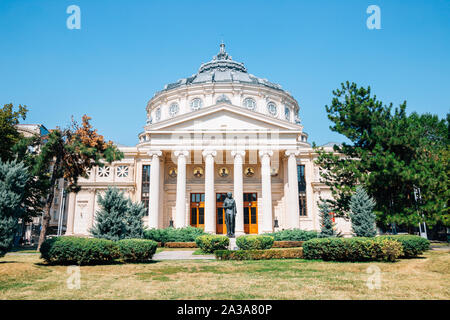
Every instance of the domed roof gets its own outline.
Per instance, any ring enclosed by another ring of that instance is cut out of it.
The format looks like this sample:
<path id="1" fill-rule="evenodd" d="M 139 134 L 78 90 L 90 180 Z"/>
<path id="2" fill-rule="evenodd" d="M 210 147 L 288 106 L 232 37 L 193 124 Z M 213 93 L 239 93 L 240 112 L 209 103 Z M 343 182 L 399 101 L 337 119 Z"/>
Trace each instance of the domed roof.
<path id="1" fill-rule="evenodd" d="M 259 78 L 253 75 L 248 73 L 243 63 L 232 60 L 232 58 L 225 50 L 225 44 L 221 42 L 219 53 L 210 61 L 201 65 L 198 72 L 190 77 L 178 80 L 177 82 L 165 85 L 163 92 L 164 91 L 174 89 L 183 86 L 207 83 L 214 83 L 227 82 L 240 83 L 253 84 L 265 86 L 273 89 L 282 90 L 282 87 L 278 84 L 270 82 L 266 79 Z"/>

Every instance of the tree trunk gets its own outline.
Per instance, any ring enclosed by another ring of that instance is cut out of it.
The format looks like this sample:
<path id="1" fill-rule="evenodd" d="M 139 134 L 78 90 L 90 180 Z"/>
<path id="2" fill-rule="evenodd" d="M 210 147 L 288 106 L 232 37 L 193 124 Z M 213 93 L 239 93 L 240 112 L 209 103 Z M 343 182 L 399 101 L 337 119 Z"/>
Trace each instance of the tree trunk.
<path id="1" fill-rule="evenodd" d="M 56 173 L 59 169 L 60 160 L 58 158 L 54 166 L 52 171 L 51 186 L 51 190 L 48 196 L 43 216 L 42 217 L 41 227 L 39 239 L 37 249 L 37 251 L 40 251 L 41 246 L 44 241 L 45 241 L 50 220 L 51 220 L 51 209 L 53 202 L 55 190 L 55 185 L 57 180 L 56 177 Z"/>

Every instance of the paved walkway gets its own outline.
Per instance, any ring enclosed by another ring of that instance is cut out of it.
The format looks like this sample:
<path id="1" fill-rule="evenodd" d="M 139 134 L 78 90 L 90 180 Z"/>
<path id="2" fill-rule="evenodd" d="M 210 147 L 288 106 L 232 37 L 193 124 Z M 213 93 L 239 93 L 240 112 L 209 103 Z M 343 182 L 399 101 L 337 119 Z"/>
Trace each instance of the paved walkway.
<path id="1" fill-rule="evenodd" d="M 194 250 L 192 251 L 188 250 L 178 251 L 167 250 L 169 251 L 164 251 L 154 254 L 153 258 L 151 259 L 156 260 L 190 260 L 209 259 L 215 259 L 215 255 L 193 255 Z"/>

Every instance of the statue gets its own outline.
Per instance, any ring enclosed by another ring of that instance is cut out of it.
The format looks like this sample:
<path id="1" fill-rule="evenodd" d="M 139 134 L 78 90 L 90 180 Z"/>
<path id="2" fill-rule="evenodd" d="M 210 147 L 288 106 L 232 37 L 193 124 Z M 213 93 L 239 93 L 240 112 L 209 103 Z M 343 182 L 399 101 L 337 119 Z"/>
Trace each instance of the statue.
<path id="1" fill-rule="evenodd" d="M 236 205 L 235 201 L 232 197 L 232 193 L 228 192 L 226 197 L 223 203 L 223 207 L 225 212 L 225 219 L 227 230 L 227 236 L 230 237 L 234 237 L 235 235 L 235 219 L 237 211 L 236 210 Z"/>

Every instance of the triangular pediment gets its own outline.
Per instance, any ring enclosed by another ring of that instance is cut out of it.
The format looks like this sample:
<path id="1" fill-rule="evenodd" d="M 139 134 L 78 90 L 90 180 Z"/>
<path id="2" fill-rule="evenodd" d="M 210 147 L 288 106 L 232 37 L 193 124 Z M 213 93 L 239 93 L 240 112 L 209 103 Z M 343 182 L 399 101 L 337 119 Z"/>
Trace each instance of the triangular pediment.
<path id="1" fill-rule="evenodd" d="M 181 115 L 172 119 L 169 119 L 146 127 L 146 131 L 175 131 L 214 130 L 248 130 L 252 131 L 265 130 L 302 131 L 302 126 L 285 121 L 280 120 L 260 113 L 247 110 L 240 107 L 227 104 L 222 104 L 209 107 L 196 111 Z"/>

